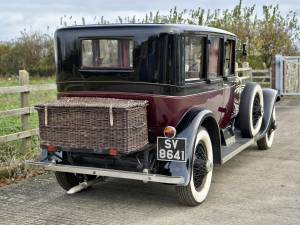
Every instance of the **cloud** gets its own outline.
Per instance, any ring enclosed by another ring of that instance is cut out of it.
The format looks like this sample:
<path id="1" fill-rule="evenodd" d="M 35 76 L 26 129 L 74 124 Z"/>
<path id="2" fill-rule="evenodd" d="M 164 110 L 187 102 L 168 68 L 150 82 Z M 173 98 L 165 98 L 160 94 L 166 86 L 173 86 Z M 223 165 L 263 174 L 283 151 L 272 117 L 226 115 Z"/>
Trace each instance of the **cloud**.
<path id="1" fill-rule="evenodd" d="M 228 8 L 232 8 L 240 1 L 236 0 L 227 0 L 226 3 L 222 0 L 206 1 L 208 0 L 192 0 L 188 1 L 184 0 L 153 0 L 149 1 L 143 0 L 114 0 L 110 1 L 96 0 L 88 0 L 84 1 L 76 0 L 30 0 L 16 0 L 10 1 L 4 0 L 0 0 L 0 41 L 6 41 L 17 36 L 21 30 L 25 28 L 28 30 L 39 30 L 45 32 L 47 31 L 47 27 L 49 27 L 52 33 L 60 24 L 60 17 L 65 15 L 68 16 L 72 16 L 72 21 L 76 20 L 77 22 L 81 23 L 81 18 L 85 17 L 87 23 L 94 23 L 94 17 L 100 18 L 102 15 L 107 19 L 114 21 L 119 16 L 132 16 L 143 17 L 147 12 L 159 10 L 162 13 L 167 13 L 171 7 L 177 6 L 180 9 L 188 8 L 189 9 L 193 9 L 199 7 L 207 9 L 212 9 L 219 8 L 223 9 Z M 254 4 L 257 5 L 258 13 L 261 13 L 261 5 L 279 4 L 283 12 L 286 13 L 291 9 L 296 10 L 300 13 L 299 0 L 287 0 L 283 2 L 282 0 L 256 0 L 252 1 L 248 0 L 244 0 L 243 5 L 250 6 Z"/>

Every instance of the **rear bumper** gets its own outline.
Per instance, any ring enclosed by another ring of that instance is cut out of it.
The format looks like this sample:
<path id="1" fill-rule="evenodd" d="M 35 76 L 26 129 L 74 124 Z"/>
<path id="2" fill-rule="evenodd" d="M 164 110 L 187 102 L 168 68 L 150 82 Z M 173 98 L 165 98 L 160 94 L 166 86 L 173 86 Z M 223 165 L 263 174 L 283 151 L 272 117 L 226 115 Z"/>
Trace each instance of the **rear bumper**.
<path id="1" fill-rule="evenodd" d="M 33 166 L 38 166 L 44 168 L 45 170 L 63 172 L 83 174 L 89 175 L 93 175 L 109 177 L 128 179 L 144 181 L 145 182 L 154 182 L 172 184 L 183 184 L 184 182 L 184 177 L 178 176 L 168 176 L 156 174 L 152 174 L 143 172 L 135 172 L 116 170 L 99 168 L 91 167 L 87 167 L 67 165 L 57 164 L 45 162 L 39 162 L 27 161 L 26 163 Z"/>

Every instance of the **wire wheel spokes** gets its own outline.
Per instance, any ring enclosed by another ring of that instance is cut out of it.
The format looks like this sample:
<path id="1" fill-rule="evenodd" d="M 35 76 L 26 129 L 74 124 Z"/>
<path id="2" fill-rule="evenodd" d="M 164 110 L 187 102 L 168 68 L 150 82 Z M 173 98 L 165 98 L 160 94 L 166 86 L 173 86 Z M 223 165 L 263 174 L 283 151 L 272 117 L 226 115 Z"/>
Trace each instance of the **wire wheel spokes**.
<path id="1" fill-rule="evenodd" d="M 207 169 L 207 162 L 208 160 L 207 151 L 205 147 L 202 143 L 199 143 L 196 148 L 194 157 L 193 172 L 193 176 L 194 184 L 196 189 L 199 189 L 203 183 L 204 180 L 208 172 Z"/>
<path id="2" fill-rule="evenodd" d="M 258 94 L 257 94 L 254 99 L 253 106 L 252 115 L 252 119 L 253 127 L 256 127 L 257 124 L 262 115 L 262 107 L 260 102 L 260 98 Z"/>

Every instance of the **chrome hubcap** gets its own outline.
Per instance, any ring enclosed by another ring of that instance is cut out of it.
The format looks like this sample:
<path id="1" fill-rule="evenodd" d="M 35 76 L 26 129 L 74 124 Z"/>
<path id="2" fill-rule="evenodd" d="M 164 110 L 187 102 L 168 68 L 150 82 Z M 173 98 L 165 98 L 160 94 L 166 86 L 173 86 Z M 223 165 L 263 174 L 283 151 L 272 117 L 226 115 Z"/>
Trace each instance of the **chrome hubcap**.
<path id="1" fill-rule="evenodd" d="M 209 159 L 206 163 L 206 169 L 207 173 L 211 172 L 213 167 L 213 164 Z"/>

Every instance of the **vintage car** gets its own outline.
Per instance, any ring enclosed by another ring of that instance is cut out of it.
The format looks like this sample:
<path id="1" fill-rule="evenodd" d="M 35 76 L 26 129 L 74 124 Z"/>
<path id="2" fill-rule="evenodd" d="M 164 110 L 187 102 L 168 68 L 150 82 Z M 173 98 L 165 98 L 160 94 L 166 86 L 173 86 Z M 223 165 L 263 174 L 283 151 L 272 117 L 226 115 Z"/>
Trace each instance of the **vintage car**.
<path id="1" fill-rule="evenodd" d="M 274 105 L 278 97 L 274 89 L 262 89 L 258 84 L 250 82 L 243 85 L 235 73 L 236 52 L 243 50 L 236 49 L 237 39 L 234 34 L 219 29 L 190 25 L 152 24 L 123 24 L 121 25 L 98 25 L 69 27 L 58 29 L 55 34 L 55 55 L 57 75 L 58 101 L 36 106 L 40 117 L 41 161 L 29 163 L 55 172 L 58 184 L 70 193 L 76 193 L 107 177 L 131 179 L 146 182 L 156 182 L 174 185 L 179 202 L 185 205 L 194 206 L 203 202 L 207 197 L 212 179 L 213 167 L 224 163 L 255 142 L 261 150 L 269 149 L 273 142 L 276 126 L 275 109 Z"/>

